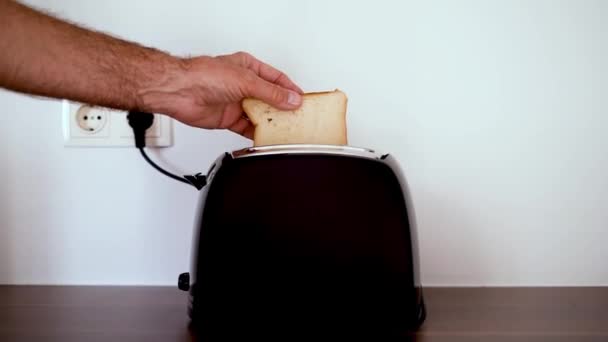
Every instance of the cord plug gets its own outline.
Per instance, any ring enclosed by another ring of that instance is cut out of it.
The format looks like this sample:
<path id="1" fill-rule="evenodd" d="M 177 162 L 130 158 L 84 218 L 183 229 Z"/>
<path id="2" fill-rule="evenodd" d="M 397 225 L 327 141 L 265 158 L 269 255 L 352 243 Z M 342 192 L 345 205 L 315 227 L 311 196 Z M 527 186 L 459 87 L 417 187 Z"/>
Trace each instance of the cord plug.
<path id="1" fill-rule="evenodd" d="M 127 116 L 128 123 L 132 128 L 134 133 L 135 141 L 135 146 L 138 148 L 143 148 L 146 146 L 145 141 L 145 134 L 146 130 L 152 126 L 154 119 L 154 115 L 150 113 L 135 111 L 130 111 Z"/>

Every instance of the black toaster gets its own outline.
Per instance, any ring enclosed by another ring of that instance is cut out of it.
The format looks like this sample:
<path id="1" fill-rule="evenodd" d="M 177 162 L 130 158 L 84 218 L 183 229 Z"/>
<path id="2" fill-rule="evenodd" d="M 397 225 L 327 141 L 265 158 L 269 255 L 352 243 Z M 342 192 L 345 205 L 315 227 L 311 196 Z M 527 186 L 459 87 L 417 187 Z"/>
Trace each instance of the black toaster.
<path id="1" fill-rule="evenodd" d="M 209 170 L 206 185 L 201 192 L 194 237 L 190 272 L 179 276 L 179 289 L 189 291 L 189 313 L 193 329 L 204 336 L 249 336 L 279 333 L 301 336 L 321 332 L 398 335 L 419 328 L 426 316 L 419 274 L 415 216 L 407 184 L 396 160 L 388 154 L 377 154 L 373 150 L 344 146 L 306 145 L 278 145 L 243 149 L 221 155 Z"/>

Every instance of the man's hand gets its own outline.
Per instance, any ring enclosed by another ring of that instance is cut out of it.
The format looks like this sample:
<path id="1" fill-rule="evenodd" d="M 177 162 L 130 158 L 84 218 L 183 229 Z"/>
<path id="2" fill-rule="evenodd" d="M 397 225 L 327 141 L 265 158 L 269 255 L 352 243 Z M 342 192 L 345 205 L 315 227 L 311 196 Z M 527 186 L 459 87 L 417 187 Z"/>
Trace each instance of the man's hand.
<path id="1" fill-rule="evenodd" d="M 245 53 L 216 57 L 201 57 L 181 59 L 161 51 L 83 28 L 48 15 L 11 0 L 0 0 L 0 87 L 24 93 L 64 99 L 123 110 L 137 110 L 165 114 L 190 125 L 209 129 L 226 128 L 248 137 L 252 136 L 252 126 L 242 113 L 241 102 L 245 97 L 254 97 L 286 110 L 298 108 L 301 102 L 300 89 L 281 72 Z"/>
<path id="2" fill-rule="evenodd" d="M 252 137 L 253 127 L 242 111 L 241 102 L 246 97 L 258 98 L 280 109 L 289 110 L 296 109 L 301 103 L 301 89 L 296 85 L 282 72 L 258 60 L 248 53 L 241 52 L 217 57 L 198 57 L 181 61 L 179 69 L 170 71 L 162 85 L 140 90 L 141 108 L 153 112 L 165 113 L 182 122 L 193 126 L 211 129 L 229 129 L 250 138 Z"/>

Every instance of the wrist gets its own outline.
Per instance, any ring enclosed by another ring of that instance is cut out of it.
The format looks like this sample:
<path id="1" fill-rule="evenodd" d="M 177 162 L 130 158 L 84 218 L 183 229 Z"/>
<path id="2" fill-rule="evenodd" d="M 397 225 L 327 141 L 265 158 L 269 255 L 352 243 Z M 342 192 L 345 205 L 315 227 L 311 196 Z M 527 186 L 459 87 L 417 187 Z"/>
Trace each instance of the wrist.
<path id="1" fill-rule="evenodd" d="M 177 57 L 168 54 L 164 54 L 156 57 L 151 63 L 153 67 L 148 76 L 139 86 L 135 93 L 136 97 L 136 105 L 139 110 L 148 112 L 165 114 L 174 117 L 176 104 L 179 100 L 179 89 L 183 88 L 184 77 L 188 68 L 188 60 Z"/>

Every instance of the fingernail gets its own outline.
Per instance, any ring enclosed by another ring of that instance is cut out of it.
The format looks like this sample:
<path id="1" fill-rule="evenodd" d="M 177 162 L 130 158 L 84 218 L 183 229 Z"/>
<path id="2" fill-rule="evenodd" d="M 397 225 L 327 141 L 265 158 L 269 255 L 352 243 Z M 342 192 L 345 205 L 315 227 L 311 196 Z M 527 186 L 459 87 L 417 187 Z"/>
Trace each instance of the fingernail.
<path id="1" fill-rule="evenodd" d="M 290 91 L 288 95 L 288 103 L 289 105 L 298 106 L 301 104 L 302 100 L 302 96 L 296 92 Z"/>

